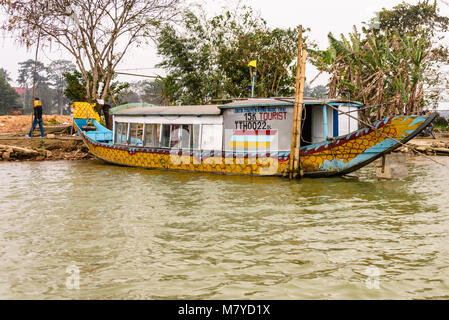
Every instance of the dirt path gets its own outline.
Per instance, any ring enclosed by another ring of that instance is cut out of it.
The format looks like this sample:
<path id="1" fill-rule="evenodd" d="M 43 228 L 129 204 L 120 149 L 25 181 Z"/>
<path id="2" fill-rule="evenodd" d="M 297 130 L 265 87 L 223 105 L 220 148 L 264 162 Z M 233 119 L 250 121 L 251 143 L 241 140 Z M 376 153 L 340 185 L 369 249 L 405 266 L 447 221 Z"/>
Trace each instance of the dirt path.
<path id="1" fill-rule="evenodd" d="M 7 115 L 5 116 L 0 116 L 0 133 L 24 133 L 28 132 L 31 127 L 32 121 L 32 115 L 22 115 L 18 116 L 12 115 Z M 72 120 L 70 116 L 50 115 L 43 115 L 43 122 L 44 126 L 67 125 L 72 124 Z M 39 131 L 38 127 L 35 131 Z"/>

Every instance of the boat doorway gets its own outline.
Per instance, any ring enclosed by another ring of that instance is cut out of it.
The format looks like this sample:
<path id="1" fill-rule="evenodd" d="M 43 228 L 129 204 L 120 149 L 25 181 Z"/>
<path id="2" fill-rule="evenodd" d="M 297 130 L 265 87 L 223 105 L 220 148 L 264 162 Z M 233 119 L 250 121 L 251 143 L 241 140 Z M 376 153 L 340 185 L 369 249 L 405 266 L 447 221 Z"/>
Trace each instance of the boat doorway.
<path id="1" fill-rule="evenodd" d="M 302 117 L 302 127 L 301 142 L 300 146 L 307 146 L 312 144 L 312 105 L 304 105 Z"/>

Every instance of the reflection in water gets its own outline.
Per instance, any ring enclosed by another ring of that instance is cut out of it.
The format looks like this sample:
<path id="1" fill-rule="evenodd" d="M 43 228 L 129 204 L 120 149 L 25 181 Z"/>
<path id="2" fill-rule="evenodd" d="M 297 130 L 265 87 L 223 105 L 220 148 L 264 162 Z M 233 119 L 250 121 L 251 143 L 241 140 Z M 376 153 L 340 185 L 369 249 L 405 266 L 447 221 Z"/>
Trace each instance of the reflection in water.
<path id="1" fill-rule="evenodd" d="M 112 166 L 95 161 L 82 162 L 48 162 L 0 163 L 0 298 L 37 298 L 42 299 L 65 298 L 206 299 L 323 299 L 449 298 L 449 207 L 446 190 L 449 171 L 433 164 L 415 164 L 410 166 L 410 177 L 403 181 L 376 181 L 372 168 L 365 168 L 354 177 L 292 181 L 280 178 L 243 177 L 158 171 Z M 69 290 L 66 286 L 66 269 L 72 262 L 80 269 L 80 290 Z M 368 289 L 367 284 L 367 270 L 379 270 L 379 289 Z"/>

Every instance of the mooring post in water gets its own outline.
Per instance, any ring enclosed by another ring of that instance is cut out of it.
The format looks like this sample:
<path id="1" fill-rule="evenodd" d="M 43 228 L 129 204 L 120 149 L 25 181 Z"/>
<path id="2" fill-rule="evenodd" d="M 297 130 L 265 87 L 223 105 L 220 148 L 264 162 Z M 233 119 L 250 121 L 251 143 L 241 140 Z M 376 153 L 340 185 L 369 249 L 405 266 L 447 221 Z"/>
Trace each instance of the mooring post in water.
<path id="1" fill-rule="evenodd" d="M 406 164 L 406 154 L 396 153 L 392 153 L 388 154 L 384 154 L 380 160 L 380 162 L 376 168 L 376 174 L 377 178 L 382 179 L 404 179 L 408 177 L 408 170 Z"/>
<path id="2" fill-rule="evenodd" d="M 294 112 L 291 143 L 291 151 L 289 161 L 289 179 L 293 178 L 294 165 L 295 161 L 295 155 L 297 131 L 298 109 L 297 99 L 299 92 L 300 88 L 301 66 L 302 42 L 302 24 L 298 28 L 298 51 L 297 64 L 296 87 L 295 95 Z"/>

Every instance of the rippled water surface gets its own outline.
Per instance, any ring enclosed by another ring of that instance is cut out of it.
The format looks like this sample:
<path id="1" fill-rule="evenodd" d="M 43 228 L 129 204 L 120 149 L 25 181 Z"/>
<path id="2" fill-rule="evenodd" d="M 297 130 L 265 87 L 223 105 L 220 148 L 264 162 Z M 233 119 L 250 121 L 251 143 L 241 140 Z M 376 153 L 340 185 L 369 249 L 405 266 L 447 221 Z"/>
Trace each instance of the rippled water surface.
<path id="1" fill-rule="evenodd" d="M 409 165 L 410 176 L 404 181 L 376 181 L 373 166 L 359 171 L 357 177 L 291 181 L 280 178 L 241 177 L 145 170 L 107 165 L 99 161 L 81 162 L 40 162 L 0 163 L 0 299 L 318 299 L 354 299 L 449 298 L 449 170 L 432 163 L 419 162 Z M 79 268 L 80 289 L 68 290 L 66 268 L 73 263 Z M 439 158 L 444 162 L 449 165 L 449 158 Z"/>

